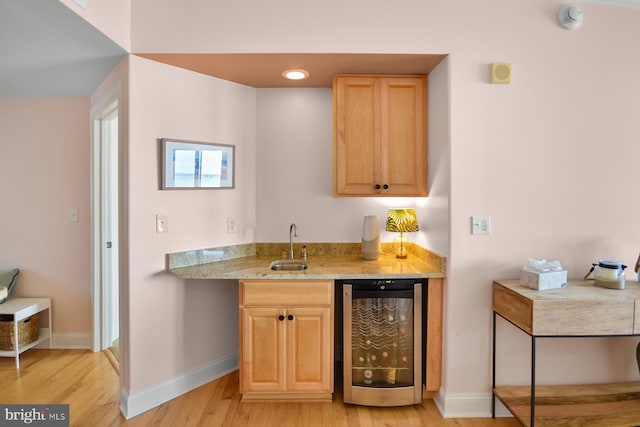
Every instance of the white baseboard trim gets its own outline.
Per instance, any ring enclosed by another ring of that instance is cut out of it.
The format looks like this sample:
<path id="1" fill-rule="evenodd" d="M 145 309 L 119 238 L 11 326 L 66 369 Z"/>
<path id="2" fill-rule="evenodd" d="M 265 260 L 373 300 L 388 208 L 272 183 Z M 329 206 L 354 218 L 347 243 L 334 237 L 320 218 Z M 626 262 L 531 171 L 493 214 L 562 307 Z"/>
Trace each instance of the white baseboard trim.
<path id="1" fill-rule="evenodd" d="M 126 390 L 121 390 L 120 397 L 120 409 L 123 415 L 127 420 L 175 398 L 192 390 L 200 386 L 223 376 L 238 369 L 239 353 L 234 353 L 217 360 L 205 366 L 142 391 L 134 393 L 130 393 Z"/>
<path id="2" fill-rule="evenodd" d="M 438 409 L 444 418 L 491 418 L 492 414 L 492 394 L 482 394 L 462 393 L 458 394 L 452 393 L 444 393 L 441 389 L 433 398 Z M 512 417 L 512 415 L 500 401 L 496 398 L 496 417 Z"/>
<path id="3" fill-rule="evenodd" d="M 56 349 L 91 349 L 91 333 L 58 333 L 53 335 L 51 344 L 51 348 Z M 46 340 L 37 347 L 39 348 L 48 348 L 48 343 Z"/>

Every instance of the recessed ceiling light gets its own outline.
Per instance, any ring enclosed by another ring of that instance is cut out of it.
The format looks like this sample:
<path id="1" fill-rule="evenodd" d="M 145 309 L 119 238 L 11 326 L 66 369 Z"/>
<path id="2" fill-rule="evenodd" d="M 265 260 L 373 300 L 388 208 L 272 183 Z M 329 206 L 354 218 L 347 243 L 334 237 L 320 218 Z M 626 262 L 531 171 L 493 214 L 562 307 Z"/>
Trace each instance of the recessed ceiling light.
<path id="1" fill-rule="evenodd" d="M 282 75 L 284 77 L 291 80 L 300 80 L 305 79 L 309 77 L 309 73 L 305 70 L 301 69 L 291 69 L 283 72 Z"/>

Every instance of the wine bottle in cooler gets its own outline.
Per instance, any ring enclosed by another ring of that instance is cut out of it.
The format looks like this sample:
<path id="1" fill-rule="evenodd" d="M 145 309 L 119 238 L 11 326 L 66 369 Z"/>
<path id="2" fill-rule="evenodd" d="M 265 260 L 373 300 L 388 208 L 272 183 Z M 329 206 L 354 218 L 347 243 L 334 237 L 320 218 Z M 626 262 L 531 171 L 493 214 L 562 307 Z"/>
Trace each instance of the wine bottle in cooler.
<path id="1" fill-rule="evenodd" d="M 393 347 L 391 359 L 389 365 L 389 367 L 386 372 L 386 380 L 388 384 L 395 384 L 396 382 L 398 362 L 397 361 L 397 349 L 398 345 L 395 341 L 392 346 Z"/>
<path id="2" fill-rule="evenodd" d="M 365 368 L 363 372 L 364 380 L 364 384 L 367 385 L 371 385 L 373 381 L 373 367 L 371 361 L 371 357 L 369 353 L 367 353 L 366 359 L 366 363 Z"/>

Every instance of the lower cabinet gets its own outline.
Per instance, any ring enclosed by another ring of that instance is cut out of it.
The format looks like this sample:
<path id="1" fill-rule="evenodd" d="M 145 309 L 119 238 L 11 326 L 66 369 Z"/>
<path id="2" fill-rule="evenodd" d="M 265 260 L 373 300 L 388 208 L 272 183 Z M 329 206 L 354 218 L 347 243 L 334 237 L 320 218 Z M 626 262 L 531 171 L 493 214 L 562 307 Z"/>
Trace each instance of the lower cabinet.
<path id="1" fill-rule="evenodd" d="M 299 399 L 330 400 L 333 390 L 334 319 L 333 308 L 334 284 L 329 280 L 240 280 L 240 391 L 244 399 L 272 400 L 277 399 Z"/>

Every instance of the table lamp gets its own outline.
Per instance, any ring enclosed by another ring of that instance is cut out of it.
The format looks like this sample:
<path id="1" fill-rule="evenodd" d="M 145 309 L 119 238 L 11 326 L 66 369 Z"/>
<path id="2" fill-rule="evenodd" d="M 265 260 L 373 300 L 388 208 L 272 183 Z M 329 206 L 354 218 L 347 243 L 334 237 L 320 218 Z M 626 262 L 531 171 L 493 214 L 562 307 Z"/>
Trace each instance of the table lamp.
<path id="1" fill-rule="evenodd" d="M 400 236 L 394 239 L 394 247 L 396 251 L 396 258 L 407 259 L 407 251 L 409 244 L 409 239 L 402 233 L 409 232 L 414 232 L 419 230 L 415 209 L 409 208 L 395 208 L 388 210 L 388 215 L 386 225 L 386 231 L 391 232 L 399 232 Z"/>

